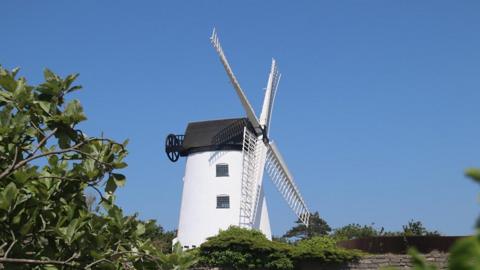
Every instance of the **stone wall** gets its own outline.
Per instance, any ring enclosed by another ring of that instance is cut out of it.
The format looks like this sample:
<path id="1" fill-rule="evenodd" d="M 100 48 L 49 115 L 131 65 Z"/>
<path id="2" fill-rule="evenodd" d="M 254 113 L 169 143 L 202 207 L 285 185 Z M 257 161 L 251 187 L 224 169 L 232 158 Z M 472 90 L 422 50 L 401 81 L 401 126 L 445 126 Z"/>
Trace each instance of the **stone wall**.
<path id="1" fill-rule="evenodd" d="M 364 257 L 358 262 L 341 265 L 320 265 L 312 262 L 310 263 L 306 262 L 298 267 L 302 270 L 324 269 L 322 270 L 375 270 L 387 267 L 394 267 L 400 270 L 403 269 L 409 269 L 412 267 L 411 256 L 407 255 L 393 254 L 377 254 L 375 255 L 368 255 Z M 440 270 L 447 269 L 448 263 L 448 253 L 432 252 L 432 253 L 422 255 L 426 258 L 427 262 L 436 265 Z"/>
<path id="2" fill-rule="evenodd" d="M 393 254 L 377 254 L 375 255 L 367 255 L 357 262 L 340 265 L 323 265 L 313 262 L 304 262 L 297 268 L 300 270 L 376 270 L 388 267 L 394 267 L 400 270 L 410 269 L 412 267 L 411 260 L 411 256 L 407 255 Z M 448 259 L 448 253 L 436 252 L 435 251 L 431 253 L 423 255 L 429 263 L 434 264 L 441 270 L 447 269 Z M 228 269 L 214 268 L 197 268 L 197 270 L 226 270 Z"/>
<path id="3" fill-rule="evenodd" d="M 352 264 L 349 269 L 379 269 L 386 266 L 395 267 L 400 269 L 411 268 L 411 256 L 407 255 L 381 254 L 379 255 L 372 255 L 364 258 L 357 264 Z M 428 262 L 436 265 L 440 269 L 447 269 L 448 261 L 448 254 L 436 252 L 431 252 L 433 253 L 425 254 L 424 256 Z"/>

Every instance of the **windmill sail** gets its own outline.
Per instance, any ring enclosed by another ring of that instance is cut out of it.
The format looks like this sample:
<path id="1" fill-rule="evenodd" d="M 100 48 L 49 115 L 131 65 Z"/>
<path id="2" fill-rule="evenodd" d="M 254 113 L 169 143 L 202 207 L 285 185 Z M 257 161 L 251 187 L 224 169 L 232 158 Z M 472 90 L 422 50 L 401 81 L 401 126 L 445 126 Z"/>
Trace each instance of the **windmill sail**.
<path id="1" fill-rule="evenodd" d="M 232 70 L 228 62 L 221 46 L 217 33 L 214 28 L 211 38 L 211 42 L 216 50 L 247 115 L 248 120 L 253 127 L 256 134 L 251 134 L 245 129 L 244 134 L 243 151 L 243 163 L 240 220 L 240 226 L 251 227 L 256 217 L 259 200 L 258 196 L 261 189 L 263 173 L 266 170 L 274 184 L 285 199 L 287 203 L 302 222 L 307 226 L 310 214 L 306 205 L 280 153 L 273 142 L 268 144 L 267 132 L 270 122 L 272 109 L 276 91 L 279 83 L 280 75 L 274 59 L 272 59 L 272 64 L 267 85 L 260 121 L 257 118 L 252 108 Z"/>
<path id="2" fill-rule="evenodd" d="M 217 33 L 214 28 L 212 35 L 210 39 L 212 44 L 216 50 L 224 67 L 226 72 L 229 77 L 232 84 L 237 94 L 241 101 L 242 105 L 246 111 L 247 117 L 253 126 L 257 134 L 261 134 L 262 130 L 259 123 L 254 111 L 247 98 L 232 70 L 227 60 L 220 43 Z"/>
<path id="3" fill-rule="evenodd" d="M 264 99 L 262 110 L 260 117 L 260 123 L 266 130 L 267 128 L 267 135 L 270 124 L 271 116 L 274 100 L 278 86 L 279 82 L 281 76 L 278 70 L 275 59 L 272 59 L 271 71 L 270 72 Z"/>
<path id="4" fill-rule="evenodd" d="M 307 227 L 309 222 L 310 213 L 295 183 L 294 182 L 293 177 L 289 171 L 280 153 L 275 144 L 272 142 L 268 145 L 268 149 L 266 159 L 266 164 L 265 168 L 271 179 L 279 191 L 285 199 L 287 203 L 297 216 Z"/>

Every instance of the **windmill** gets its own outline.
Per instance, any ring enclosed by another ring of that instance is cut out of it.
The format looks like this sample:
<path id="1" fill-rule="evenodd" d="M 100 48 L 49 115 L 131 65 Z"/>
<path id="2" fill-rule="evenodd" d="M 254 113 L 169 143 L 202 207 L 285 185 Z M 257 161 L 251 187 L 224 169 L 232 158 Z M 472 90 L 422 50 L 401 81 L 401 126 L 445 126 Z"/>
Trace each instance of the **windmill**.
<path id="1" fill-rule="evenodd" d="M 273 58 L 260 117 L 256 116 L 229 64 L 221 46 L 217 33 L 214 29 L 210 40 L 218 55 L 246 113 L 247 118 L 227 119 L 189 123 L 184 135 L 169 134 L 166 139 L 165 148 L 168 158 L 175 163 L 180 156 L 187 157 L 177 237 L 175 241 L 180 242 L 185 249 L 197 247 L 209 237 L 217 234 L 221 230 L 233 225 L 262 231 L 271 240 L 271 232 L 266 201 L 262 185 L 263 174 L 265 170 L 274 184 L 292 210 L 304 224 L 308 225 L 310 213 L 289 170 L 277 147 L 269 137 L 269 128 L 273 105 L 281 75 Z"/>

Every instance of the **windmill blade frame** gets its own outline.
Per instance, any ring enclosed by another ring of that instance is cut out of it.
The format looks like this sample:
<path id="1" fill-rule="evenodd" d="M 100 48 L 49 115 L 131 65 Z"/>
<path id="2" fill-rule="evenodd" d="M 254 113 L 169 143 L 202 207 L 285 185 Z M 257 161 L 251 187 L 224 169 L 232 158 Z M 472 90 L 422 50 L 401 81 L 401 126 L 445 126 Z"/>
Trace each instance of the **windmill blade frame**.
<path id="1" fill-rule="evenodd" d="M 212 35 L 210 39 L 213 46 L 217 52 L 228 76 L 240 100 L 249 120 L 254 128 L 257 134 L 262 134 L 263 131 L 259 122 L 252 107 L 240 85 L 230 66 L 221 46 L 221 45 L 216 31 L 214 27 Z"/>
<path id="2" fill-rule="evenodd" d="M 244 130 L 244 136 L 242 152 L 242 167 L 241 188 L 240 211 L 239 227 L 252 228 L 258 213 L 258 206 L 264 169 L 266 150 L 265 143 L 245 127 Z"/>
<path id="3" fill-rule="evenodd" d="M 278 190 L 282 195 L 290 207 L 301 221 L 308 227 L 310 214 L 305 202 L 300 193 L 298 188 L 295 183 L 292 175 L 288 169 L 284 160 L 275 144 L 271 141 L 267 146 L 266 164 L 265 169 Z"/>
<path id="4" fill-rule="evenodd" d="M 259 120 L 233 72 L 222 48 L 215 27 L 210 40 L 218 55 L 247 115 L 247 117 L 256 134 L 251 139 L 253 145 L 259 142 L 263 142 L 266 152 L 262 159 L 252 156 L 248 158 L 250 166 L 254 166 L 255 170 L 249 169 L 244 166 L 242 179 L 248 179 L 249 184 L 243 186 L 249 187 L 246 192 L 242 195 L 242 203 L 245 202 L 245 214 L 240 214 L 245 220 L 240 224 L 247 224 L 251 223 L 252 219 L 256 214 L 253 210 L 256 206 L 258 202 L 251 197 L 258 193 L 253 191 L 250 183 L 261 183 L 258 173 L 253 173 L 251 171 L 266 170 L 271 179 L 290 207 L 302 222 L 307 226 L 309 221 L 310 213 L 293 179 L 292 175 L 288 169 L 276 145 L 268 140 L 268 128 L 270 123 L 273 104 L 281 75 L 278 70 L 275 59 L 272 59 L 272 63 L 266 90 L 261 114 Z M 247 152 L 253 153 L 255 150 L 247 151 L 244 150 L 244 157 Z"/>
<path id="5" fill-rule="evenodd" d="M 271 116 L 273 108 L 273 105 L 277 90 L 281 76 L 277 65 L 275 59 L 272 58 L 272 63 L 270 72 L 265 93 L 264 102 L 263 101 L 262 111 L 260 117 L 260 123 L 266 131 L 267 135 L 269 130 L 271 120 Z"/>

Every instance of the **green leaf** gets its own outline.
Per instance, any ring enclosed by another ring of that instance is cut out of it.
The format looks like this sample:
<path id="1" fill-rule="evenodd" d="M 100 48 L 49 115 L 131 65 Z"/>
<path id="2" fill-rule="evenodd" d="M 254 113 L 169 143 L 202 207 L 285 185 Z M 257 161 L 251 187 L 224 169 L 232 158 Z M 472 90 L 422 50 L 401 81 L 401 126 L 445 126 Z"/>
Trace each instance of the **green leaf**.
<path id="1" fill-rule="evenodd" d="M 84 115 L 82 106 L 78 100 L 74 100 L 69 103 L 68 103 L 64 112 L 64 116 L 66 117 L 64 123 L 69 124 L 76 124 L 84 120 L 86 120 L 86 116 Z"/>
<path id="2" fill-rule="evenodd" d="M 57 266 L 53 265 L 46 265 L 42 267 L 42 270 L 58 270 L 59 268 Z"/>
<path id="3" fill-rule="evenodd" d="M 14 68 L 13 68 L 11 72 L 13 78 L 15 78 L 17 74 L 20 70 L 20 68 L 18 67 Z"/>
<path id="4" fill-rule="evenodd" d="M 67 92 L 68 93 L 78 90 L 82 89 L 82 86 L 76 85 L 78 86 L 74 86 L 68 89 Z"/>
<path id="5" fill-rule="evenodd" d="M 75 220 L 71 221 L 66 230 L 66 235 L 67 243 L 70 244 L 72 243 L 75 233 L 76 232 L 79 225 L 80 220 L 78 219 L 73 219 Z"/>
<path id="6" fill-rule="evenodd" d="M 50 70 L 51 69 L 45 68 L 44 71 L 44 77 L 46 81 L 54 80 L 58 80 L 60 78 L 55 74 Z"/>
<path id="7" fill-rule="evenodd" d="M 116 162 L 114 163 L 113 164 L 113 168 L 117 169 L 121 169 L 126 167 L 128 166 L 127 163 L 123 162 Z"/>
<path id="8" fill-rule="evenodd" d="M 46 113 L 50 113 L 50 110 L 52 103 L 45 101 L 36 101 L 37 105 L 38 103 L 39 105 Z"/>
<path id="9" fill-rule="evenodd" d="M 56 135 L 58 139 L 58 143 L 61 149 L 65 149 L 70 147 L 70 144 L 71 140 L 69 136 L 65 133 L 62 132 L 58 133 Z"/>
<path id="10" fill-rule="evenodd" d="M 145 232 L 145 225 L 141 223 L 138 223 L 136 227 L 136 234 L 139 236 L 144 234 Z"/>
<path id="11" fill-rule="evenodd" d="M 30 90 L 31 88 L 26 85 L 26 81 L 23 78 L 19 80 L 18 79 L 16 88 L 13 94 L 13 96 L 19 107 L 22 108 L 26 105 L 33 101 L 33 96 Z"/>
<path id="12" fill-rule="evenodd" d="M 79 75 L 78 73 L 74 73 L 76 74 L 71 74 L 66 77 L 64 81 L 64 85 L 63 87 L 66 91 L 66 93 L 69 93 L 82 88 L 82 87 L 78 85 L 76 86 L 71 86 L 72 84 L 76 79 Z"/>
<path id="13" fill-rule="evenodd" d="M 0 91 L 0 101 L 8 102 L 12 100 L 13 97 L 11 93 L 4 91 Z"/>
<path id="14" fill-rule="evenodd" d="M 5 195 L 4 197 L 3 193 L 0 193 L 0 209 L 4 210 L 8 210 L 8 208 L 10 205 L 5 199 Z"/>
<path id="15" fill-rule="evenodd" d="M 48 162 L 51 167 L 56 167 L 59 159 L 57 155 L 53 155 L 49 157 Z"/>
<path id="16" fill-rule="evenodd" d="M 13 174 L 15 183 L 19 184 L 20 185 L 24 184 L 29 177 L 29 173 L 23 170 L 18 170 Z"/>
<path id="17" fill-rule="evenodd" d="M 2 193 L 2 195 L 0 198 L 0 209 L 8 210 L 12 203 L 15 199 L 18 193 L 18 190 L 15 184 L 16 183 L 10 182 L 5 188 Z"/>
<path id="18" fill-rule="evenodd" d="M 105 191 L 109 193 L 114 193 L 117 187 L 116 181 L 115 180 L 113 176 L 108 179 L 106 184 Z"/>
<path id="19" fill-rule="evenodd" d="M 79 75 L 79 73 L 74 73 L 76 74 L 71 74 L 66 77 L 64 81 L 65 81 L 66 87 L 67 88 L 71 87 L 70 86 L 76 79 Z"/>
<path id="20" fill-rule="evenodd" d="M 122 187 L 124 186 L 126 181 L 126 177 L 122 174 L 112 173 L 112 175 L 117 186 Z"/>
<path id="21" fill-rule="evenodd" d="M 108 212 L 113 206 L 113 203 L 110 201 L 106 200 L 102 200 L 100 204 L 101 204 L 104 209 Z M 114 195 L 110 196 L 113 197 L 113 196 Z"/>
<path id="22" fill-rule="evenodd" d="M 19 224 L 21 220 L 22 216 L 22 212 L 23 213 L 25 209 L 22 209 L 17 215 L 16 214 L 12 220 L 12 224 Z"/>
<path id="23" fill-rule="evenodd" d="M 479 183 L 480 183 L 480 169 L 476 168 L 470 168 L 466 170 L 465 174 L 473 180 Z"/>
<path id="24" fill-rule="evenodd" d="M 31 219 L 30 219 L 20 228 L 20 232 L 23 236 L 24 235 L 28 234 L 31 230 L 32 226 L 34 225 L 35 219 L 33 218 Z"/>
<path id="25" fill-rule="evenodd" d="M 0 86 L 2 86 L 5 90 L 9 92 L 13 92 L 15 90 L 17 82 L 12 74 L 6 70 L 0 67 Z"/>

